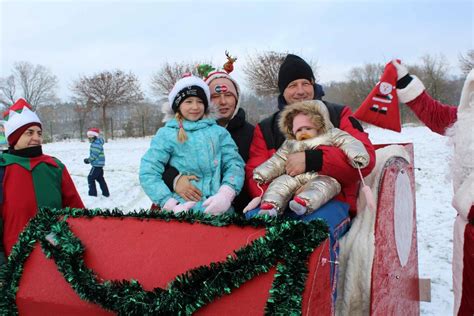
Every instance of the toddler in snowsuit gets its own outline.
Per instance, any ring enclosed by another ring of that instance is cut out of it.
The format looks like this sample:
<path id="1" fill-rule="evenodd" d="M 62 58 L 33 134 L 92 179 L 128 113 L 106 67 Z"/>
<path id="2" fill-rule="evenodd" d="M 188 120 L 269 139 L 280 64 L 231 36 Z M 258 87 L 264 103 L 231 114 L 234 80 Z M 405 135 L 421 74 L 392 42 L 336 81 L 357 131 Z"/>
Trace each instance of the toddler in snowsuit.
<path id="1" fill-rule="evenodd" d="M 87 136 L 90 143 L 90 152 L 89 157 L 84 159 L 84 163 L 91 164 L 92 168 L 88 176 L 89 196 L 97 196 L 97 191 L 95 181 L 98 181 L 103 196 L 108 197 L 110 196 L 109 190 L 107 185 L 105 181 L 103 168 L 105 164 L 105 156 L 103 147 L 104 139 L 100 135 L 100 130 L 97 128 L 92 128 L 87 131 Z"/>
<path id="2" fill-rule="evenodd" d="M 142 158 L 139 172 L 140 182 L 144 190 L 155 205 L 160 205 L 162 209 L 177 213 L 191 209 L 215 215 L 221 214 L 231 209 L 231 203 L 243 186 L 244 176 L 244 163 L 238 152 L 238 148 L 226 129 L 218 125 L 215 120 L 209 117 L 210 92 L 206 83 L 198 77 L 189 76 L 178 80 L 169 95 L 169 103 L 167 113 L 173 115 L 173 118 L 165 117 L 166 125 L 158 130 L 148 150 Z M 177 193 L 170 191 L 163 179 L 163 172 L 167 164 L 177 169 L 184 175 L 195 175 L 198 179 L 193 183 L 202 193 L 202 198 L 199 202 L 185 201 Z"/>
<path id="3" fill-rule="evenodd" d="M 313 212 L 341 192 L 341 185 L 334 178 L 314 172 L 308 172 L 293 176 L 285 174 L 286 161 L 289 154 L 315 148 L 320 145 L 328 145 L 338 147 L 343 151 L 354 168 L 363 168 L 369 164 L 369 155 L 361 142 L 347 133 L 332 126 L 326 106 L 320 100 L 311 100 L 289 105 L 283 110 L 279 122 L 279 128 L 287 139 L 273 156 L 253 170 L 253 179 L 259 183 L 263 183 L 272 181 L 262 198 L 260 214 L 267 214 L 272 216 L 281 215 L 284 211 L 290 199 L 298 190 L 300 191 L 289 204 L 290 209 L 298 215 L 308 214 Z M 302 191 L 298 189 L 303 187 Z"/>

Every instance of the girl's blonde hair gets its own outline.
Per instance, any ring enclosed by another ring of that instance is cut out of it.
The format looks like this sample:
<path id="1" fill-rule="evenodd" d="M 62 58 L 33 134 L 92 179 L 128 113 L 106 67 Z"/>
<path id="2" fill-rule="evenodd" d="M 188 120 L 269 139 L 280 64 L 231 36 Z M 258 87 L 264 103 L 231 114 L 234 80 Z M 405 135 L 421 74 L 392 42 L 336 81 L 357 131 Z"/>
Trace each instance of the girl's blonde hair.
<path id="1" fill-rule="evenodd" d="M 180 143 L 184 143 L 187 139 L 187 136 L 185 131 L 183 127 L 183 117 L 180 113 L 179 110 L 177 113 L 176 111 L 175 117 L 178 122 L 179 126 L 177 137 L 177 138 Z"/>

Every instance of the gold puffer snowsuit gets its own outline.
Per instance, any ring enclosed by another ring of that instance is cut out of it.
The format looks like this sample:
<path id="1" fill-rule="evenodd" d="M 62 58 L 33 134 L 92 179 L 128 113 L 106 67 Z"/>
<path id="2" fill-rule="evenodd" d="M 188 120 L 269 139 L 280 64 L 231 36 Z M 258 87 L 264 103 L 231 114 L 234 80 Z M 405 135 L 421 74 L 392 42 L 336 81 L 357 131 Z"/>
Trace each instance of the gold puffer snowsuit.
<path id="1" fill-rule="evenodd" d="M 341 190 L 341 186 L 334 178 L 313 172 L 307 172 L 293 177 L 285 174 L 285 167 L 288 155 L 293 153 L 302 152 L 309 149 L 313 149 L 320 145 L 336 146 L 343 151 L 354 168 L 363 168 L 369 164 L 369 156 L 363 144 L 349 134 L 333 126 L 330 120 L 328 111 L 323 102 L 315 100 L 301 102 L 286 106 L 280 117 L 279 124 L 280 129 L 287 139 L 273 156 L 254 170 L 253 177 L 257 182 L 264 183 L 272 181 L 262 198 L 262 203 L 268 202 L 274 204 L 280 215 L 294 194 L 302 185 L 306 188 L 297 196 L 308 202 L 307 207 L 309 214 L 338 194 Z M 298 141 L 292 133 L 293 117 L 302 112 L 310 117 L 318 114 L 323 117 L 323 132 L 314 138 Z"/>

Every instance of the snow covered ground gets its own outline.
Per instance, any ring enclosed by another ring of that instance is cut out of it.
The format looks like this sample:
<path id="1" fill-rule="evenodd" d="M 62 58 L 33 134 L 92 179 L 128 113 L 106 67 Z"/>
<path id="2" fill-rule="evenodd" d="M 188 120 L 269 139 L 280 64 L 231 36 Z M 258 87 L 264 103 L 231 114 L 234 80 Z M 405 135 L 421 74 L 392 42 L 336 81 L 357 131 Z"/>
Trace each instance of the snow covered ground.
<path id="1" fill-rule="evenodd" d="M 448 143 L 446 138 L 431 132 L 425 127 L 417 127 L 405 126 L 401 134 L 377 128 L 367 128 L 373 143 L 410 142 L 414 144 L 415 154 L 415 166 L 417 219 L 419 261 L 419 272 L 421 278 L 431 278 L 431 289 L 432 303 L 421 303 L 421 315 L 452 315 L 453 298 L 451 265 L 452 261 L 452 234 L 453 224 L 456 212 L 451 206 L 452 186 L 449 177 L 449 168 L 448 164 L 452 150 Z M 89 144 L 85 142 L 76 141 L 52 143 L 44 145 L 44 153 L 58 157 L 67 167 L 87 208 L 118 208 L 128 212 L 142 208 L 149 208 L 151 202 L 141 189 L 138 178 L 138 171 L 141 158 L 149 146 L 151 138 L 142 138 L 111 140 L 105 145 L 106 162 L 105 175 L 111 195 L 108 199 L 102 196 L 90 198 L 87 194 L 87 176 L 91 166 L 83 164 L 83 159 L 88 156 Z"/>

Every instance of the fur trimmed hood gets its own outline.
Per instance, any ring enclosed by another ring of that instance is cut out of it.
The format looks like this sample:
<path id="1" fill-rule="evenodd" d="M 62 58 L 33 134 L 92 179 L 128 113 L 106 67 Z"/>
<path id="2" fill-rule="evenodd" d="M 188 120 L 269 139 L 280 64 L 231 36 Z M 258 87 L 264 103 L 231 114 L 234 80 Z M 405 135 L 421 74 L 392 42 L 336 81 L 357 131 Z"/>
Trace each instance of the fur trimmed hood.
<path id="1" fill-rule="evenodd" d="M 326 133 L 326 132 L 334 127 L 330 119 L 328 110 L 326 106 L 322 101 L 318 100 L 311 100 L 307 101 L 304 101 L 289 105 L 286 106 L 281 113 L 280 118 L 278 123 L 280 131 L 282 132 L 287 139 L 295 139 L 295 136 L 292 131 L 293 129 L 293 120 L 296 115 L 302 113 L 309 116 L 311 120 L 315 120 L 315 125 L 318 125 L 314 117 L 317 115 L 321 115 L 323 118 L 323 122 L 322 133 Z"/>

